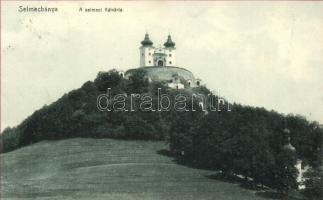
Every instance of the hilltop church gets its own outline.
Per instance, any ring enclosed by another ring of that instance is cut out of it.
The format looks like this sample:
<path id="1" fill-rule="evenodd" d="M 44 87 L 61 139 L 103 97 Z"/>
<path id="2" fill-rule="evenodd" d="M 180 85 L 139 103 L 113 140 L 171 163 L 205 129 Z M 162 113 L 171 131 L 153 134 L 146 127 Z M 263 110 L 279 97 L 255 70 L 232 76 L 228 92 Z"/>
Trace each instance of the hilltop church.
<path id="1" fill-rule="evenodd" d="M 175 42 L 173 42 L 170 34 L 163 46 L 155 47 L 149 37 L 149 33 L 146 33 L 143 41 L 141 41 L 141 46 L 139 47 L 140 55 L 140 69 L 145 69 L 147 77 L 149 81 L 159 81 L 165 83 L 169 87 L 176 89 L 181 89 L 193 87 L 199 87 L 201 84 L 201 80 L 195 78 L 193 74 L 188 70 L 184 68 L 180 67 L 176 65 L 176 51 Z M 132 72 L 138 69 L 138 68 L 134 69 L 130 69 L 125 73 L 125 77 L 128 78 Z"/>

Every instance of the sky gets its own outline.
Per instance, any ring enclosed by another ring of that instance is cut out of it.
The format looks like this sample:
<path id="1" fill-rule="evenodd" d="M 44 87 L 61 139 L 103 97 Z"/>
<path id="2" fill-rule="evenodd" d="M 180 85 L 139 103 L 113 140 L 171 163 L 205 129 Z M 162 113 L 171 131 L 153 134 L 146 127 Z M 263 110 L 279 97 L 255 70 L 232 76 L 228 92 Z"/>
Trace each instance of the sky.
<path id="1" fill-rule="evenodd" d="M 308 119 L 323 122 L 323 2 L 303 2 L 293 1 L 275 2 L 271 1 L 251 2 L 244 1 L 214 2 L 207 1 L 201 2 L 185 1 L 167 2 L 106 2 L 102 1 L 94 2 L 38 2 L 2 2 L 1 12 L 1 128 L 16 126 L 36 110 L 55 101 L 65 93 L 78 88 L 85 82 L 94 79 L 99 71 L 107 71 L 111 69 L 125 70 L 139 66 L 139 46 L 147 30 L 155 46 L 163 44 L 170 33 L 176 45 L 176 64 L 193 72 L 196 77 L 201 78 L 208 88 L 217 91 L 231 102 L 272 109 L 284 114 L 290 113 L 303 115 Z M 58 7 L 58 12 L 46 13 L 18 12 L 20 6 L 37 6 Z M 123 13 L 87 13 L 78 11 L 80 7 L 85 8 L 123 8 Z"/>

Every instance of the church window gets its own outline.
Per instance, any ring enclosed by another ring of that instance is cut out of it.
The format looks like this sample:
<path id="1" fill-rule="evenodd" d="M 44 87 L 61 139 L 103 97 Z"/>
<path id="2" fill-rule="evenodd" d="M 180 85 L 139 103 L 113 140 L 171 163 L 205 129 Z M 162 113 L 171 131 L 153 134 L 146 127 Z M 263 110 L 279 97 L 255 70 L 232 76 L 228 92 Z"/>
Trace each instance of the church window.
<path id="1" fill-rule="evenodd" d="M 151 55 L 150 51 L 149 53 L 149 57 Z"/>
<path id="2" fill-rule="evenodd" d="M 149 61 L 149 65 L 151 63 L 150 59 Z"/>
<path id="3" fill-rule="evenodd" d="M 169 64 L 172 64 L 171 60 L 170 62 L 169 60 Z"/>
<path id="4" fill-rule="evenodd" d="M 172 54 L 169 54 L 169 57 L 172 57 Z"/>

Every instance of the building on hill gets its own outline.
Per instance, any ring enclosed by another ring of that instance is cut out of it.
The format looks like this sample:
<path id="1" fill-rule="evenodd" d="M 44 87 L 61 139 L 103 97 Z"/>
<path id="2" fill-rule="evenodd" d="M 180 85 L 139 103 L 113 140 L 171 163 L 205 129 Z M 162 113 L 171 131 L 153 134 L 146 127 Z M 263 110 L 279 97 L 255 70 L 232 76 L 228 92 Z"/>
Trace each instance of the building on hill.
<path id="1" fill-rule="evenodd" d="M 179 75 L 176 73 L 172 75 L 172 78 L 168 84 L 168 87 L 178 89 L 184 89 L 184 84 L 181 83 Z"/>
<path id="2" fill-rule="evenodd" d="M 155 66 L 161 67 L 170 66 L 175 66 L 175 53 L 176 47 L 175 49 L 175 44 L 172 40 L 170 35 L 169 35 L 167 40 L 164 44 L 164 47 L 159 46 L 158 48 L 154 47 L 152 42 L 149 37 L 148 33 L 146 33 L 144 40 L 140 43 L 143 45 L 139 48 L 140 50 L 140 67 Z"/>
<path id="3" fill-rule="evenodd" d="M 140 52 L 140 63 L 139 68 L 131 69 L 127 71 L 124 76 L 127 78 L 136 70 L 141 69 L 145 70 L 149 81 L 157 81 L 164 82 L 168 87 L 176 89 L 181 89 L 193 87 L 199 87 L 201 84 L 201 80 L 194 77 L 193 73 L 186 69 L 178 66 L 176 66 L 176 52 L 175 43 L 172 39 L 170 34 L 163 46 L 154 47 L 148 33 L 146 33 L 143 41 L 141 41 Z"/>

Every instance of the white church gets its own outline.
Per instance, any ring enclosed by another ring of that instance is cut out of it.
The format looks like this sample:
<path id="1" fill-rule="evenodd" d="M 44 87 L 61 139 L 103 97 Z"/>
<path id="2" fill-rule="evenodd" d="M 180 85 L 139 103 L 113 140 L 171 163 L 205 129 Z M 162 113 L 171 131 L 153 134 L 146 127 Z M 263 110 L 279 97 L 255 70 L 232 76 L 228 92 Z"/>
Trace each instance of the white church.
<path id="1" fill-rule="evenodd" d="M 168 35 L 168 38 L 164 45 L 163 49 L 161 46 L 157 48 L 153 46 L 153 42 L 150 39 L 148 33 L 146 33 L 145 36 L 144 40 L 141 42 L 142 46 L 140 48 L 140 67 L 155 66 L 161 67 L 168 66 L 176 66 L 175 59 L 175 44 L 172 40 L 170 35 Z"/>
<path id="2" fill-rule="evenodd" d="M 168 35 L 166 42 L 164 42 L 163 46 L 155 47 L 153 42 L 151 40 L 148 33 L 146 33 L 143 41 L 141 41 L 139 49 L 140 55 L 140 59 L 139 68 L 145 70 L 149 81 L 157 81 L 165 83 L 168 87 L 176 89 L 181 89 L 193 87 L 199 87 L 201 84 L 201 80 L 195 78 L 193 74 L 187 69 L 176 65 L 176 54 L 175 41 L 174 43 L 170 35 Z M 128 70 L 125 74 L 125 78 L 129 77 L 132 72 L 138 68 Z"/>

